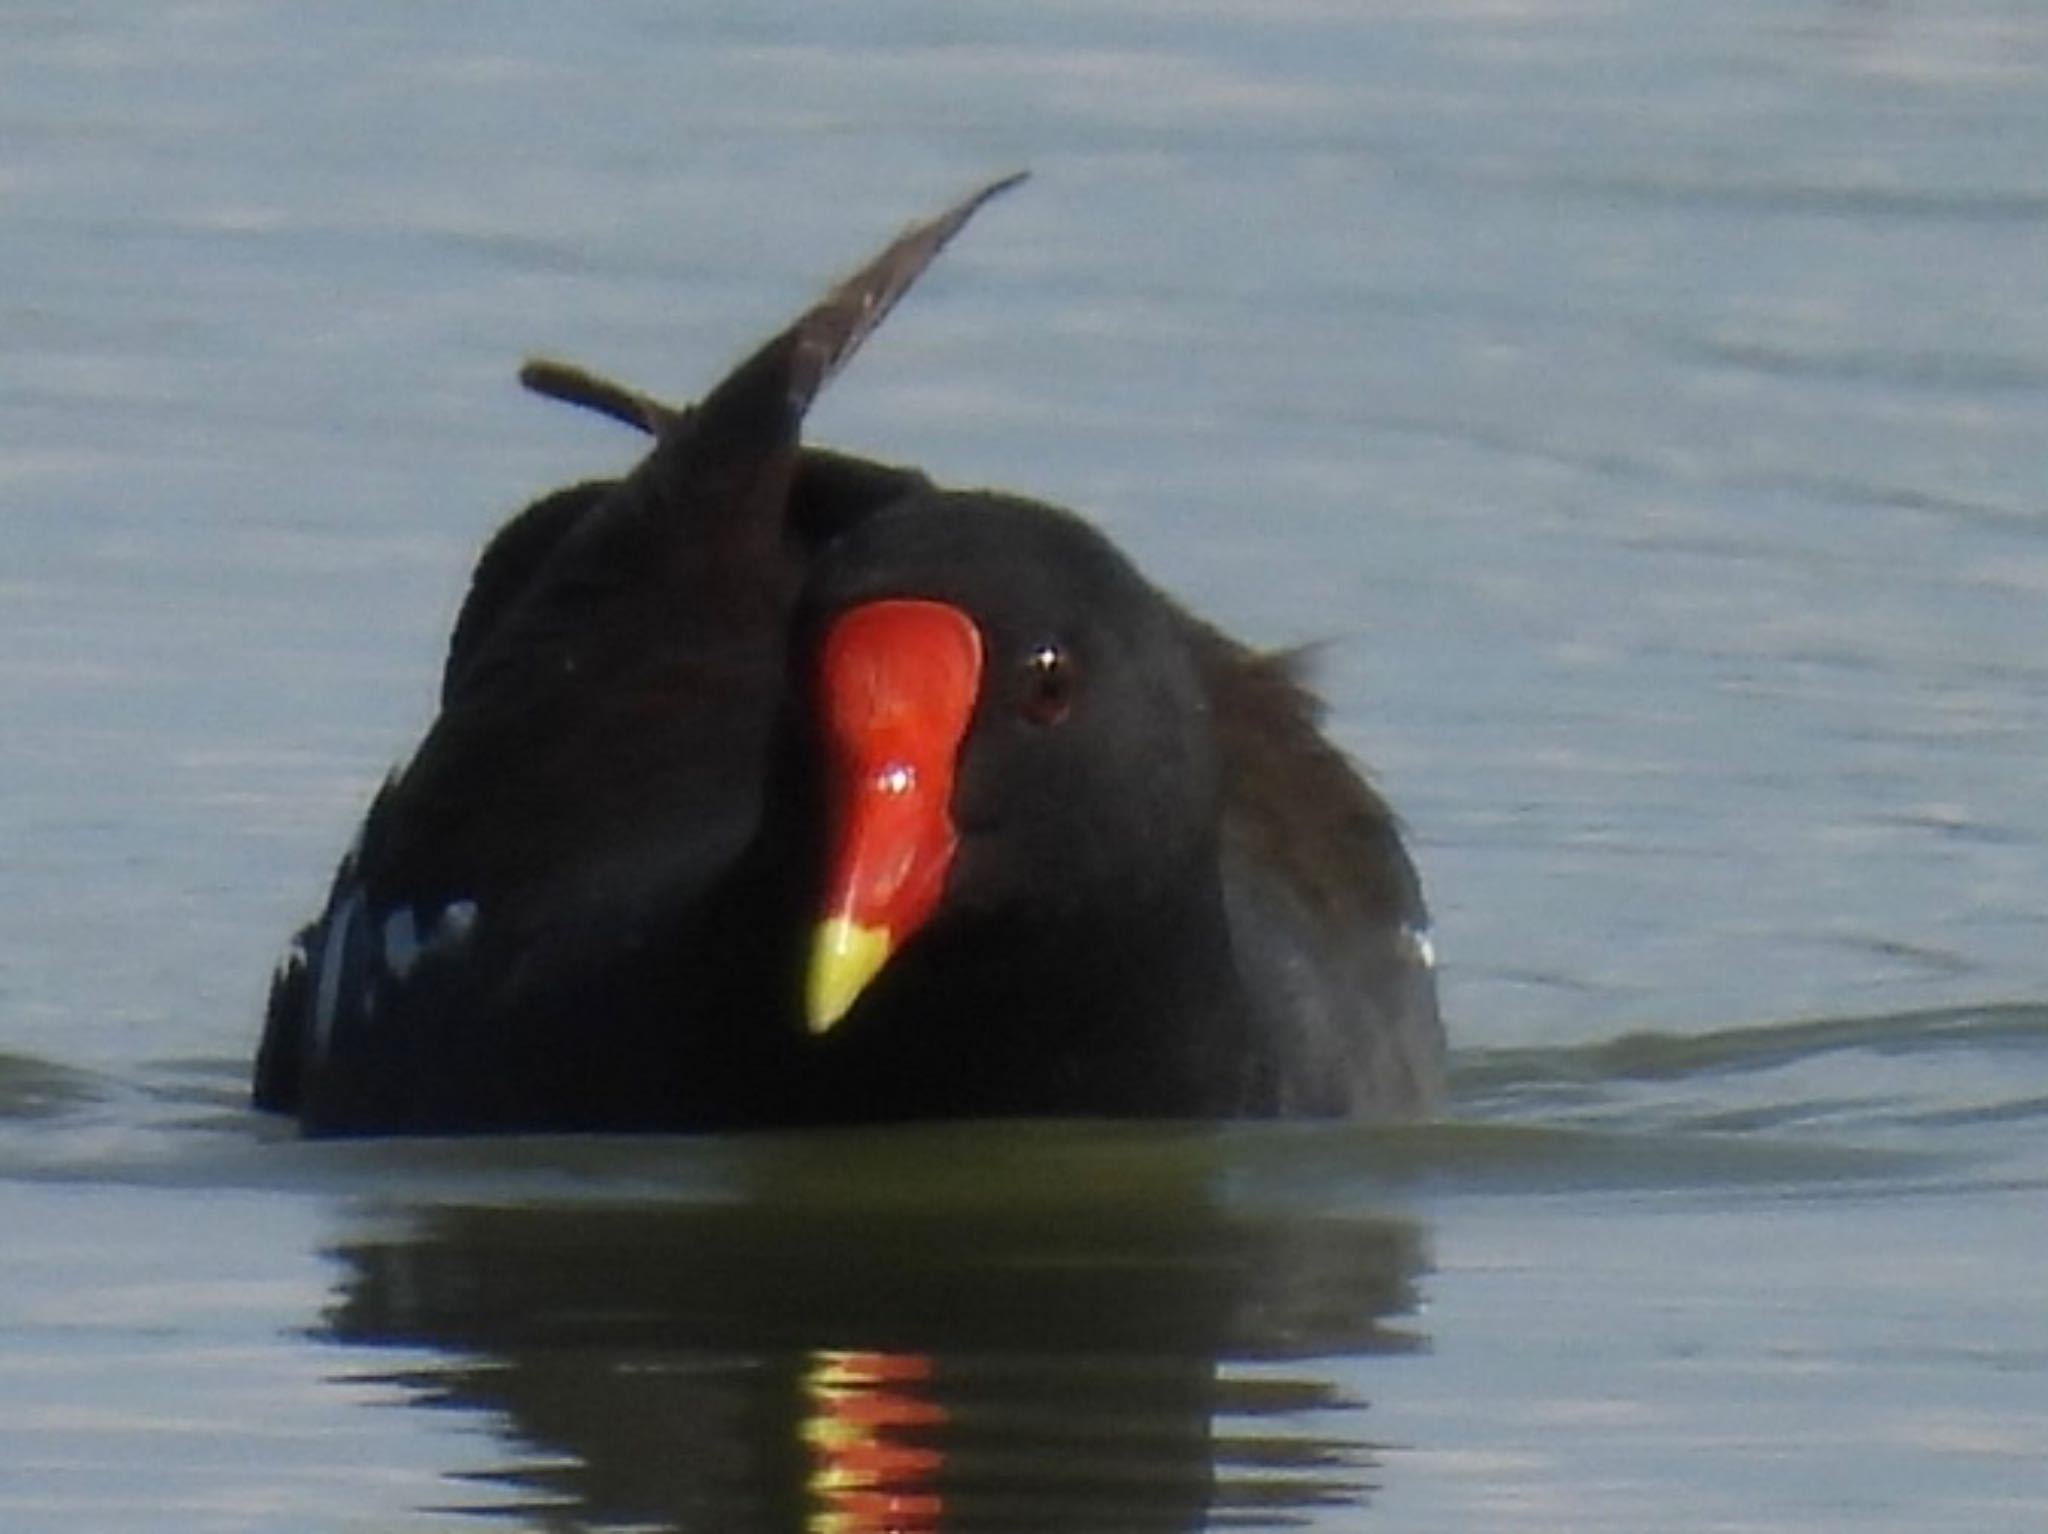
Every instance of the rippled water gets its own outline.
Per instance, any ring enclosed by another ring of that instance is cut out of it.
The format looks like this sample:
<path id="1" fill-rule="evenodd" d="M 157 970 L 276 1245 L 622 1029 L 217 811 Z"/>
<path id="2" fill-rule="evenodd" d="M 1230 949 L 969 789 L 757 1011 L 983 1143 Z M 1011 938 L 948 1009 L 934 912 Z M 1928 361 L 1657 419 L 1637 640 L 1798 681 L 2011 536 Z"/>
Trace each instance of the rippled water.
<path id="1" fill-rule="evenodd" d="M 1215 5 L 494 8 L 251 4 L 11 6 L 0 24 L 0 1219 L 0 1526 L 12 1529 L 2017 1529 L 2048 1527 L 2048 986 L 2048 491 L 2048 19 L 2020 3 Z M 268 958 L 314 895 L 377 776 L 428 714 L 436 649 L 476 539 L 535 489 L 618 466 L 629 441 L 511 388 L 518 356 L 546 350 L 685 395 L 889 230 L 990 174 L 1025 164 L 1037 179 L 976 224 L 824 404 L 826 440 L 1087 508 L 1169 586 L 1255 640 L 1321 640 L 1336 726 L 1407 814 L 1437 911 L 1457 1083 L 1447 1122 L 1403 1130 L 997 1125 L 816 1137 L 308 1146 L 240 1107 Z"/>
<path id="2" fill-rule="evenodd" d="M 0 1353 L 10 1526 L 125 1520 L 135 1527 L 433 1526 L 443 1514 L 554 1527 L 893 1529 L 1351 1527 L 1924 1527 L 1932 1509 L 1977 1527 L 2026 1528 L 2040 1514 L 2048 1351 L 2035 1275 L 2048 1250 L 2039 1131 L 2048 1118 L 2048 1008 L 2007 1007 L 1464 1054 L 1454 1121 L 1395 1129 L 1253 1126 L 1224 1130 L 1009 1124 L 752 1138 L 313 1144 L 284 1140 L 231 1104 L 240 1082 L 226 1067 L 160 1073 L 151 1092 L 21 1059 L 1 1066 L 0 1217 L 17 1233 L 13 1312 Z"/>

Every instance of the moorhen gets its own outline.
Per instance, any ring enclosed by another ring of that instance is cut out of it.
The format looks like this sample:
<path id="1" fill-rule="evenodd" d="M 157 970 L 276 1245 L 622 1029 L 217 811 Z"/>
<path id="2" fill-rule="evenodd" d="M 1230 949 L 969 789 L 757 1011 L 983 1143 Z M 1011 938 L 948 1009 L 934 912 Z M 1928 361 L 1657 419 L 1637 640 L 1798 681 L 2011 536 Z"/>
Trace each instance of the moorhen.
<path id="1" fill-rule="evenodd" d="M 558 363 L 528 364 L 529 386 L 638 426 L 655 441 L 630 474 L 544 496 L 499 531 L 481 555 L 449 642 L 439 712 L 414 755 L 377 793 L 318 918 L 298 934 L 276 973 L 255 1072 L 254 1100 L 317 1133 L 716 1129 L 971 1116 L 1390 1117 L 1426 1114 L 1441 1095 L 1443 1042 L 1420 884 L 1389 808 L 1324 737 L 1295 657 L 1249 650 L 1154 589 L 1102 534 L 1071 513 L 1008 494 L 943 489 L 918 472 L 800 444 L 805 409 L 964 221 L 1011 177 L 909 231 L 740 365 L 696 406 L 682 410 Z"/>

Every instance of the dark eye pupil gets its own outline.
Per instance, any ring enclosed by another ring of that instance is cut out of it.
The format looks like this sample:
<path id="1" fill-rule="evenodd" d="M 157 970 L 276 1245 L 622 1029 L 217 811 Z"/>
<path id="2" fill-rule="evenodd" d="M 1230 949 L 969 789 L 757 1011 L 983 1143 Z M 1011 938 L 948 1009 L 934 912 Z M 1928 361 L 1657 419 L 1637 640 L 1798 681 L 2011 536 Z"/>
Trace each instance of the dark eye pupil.
<path id="1" fill-rule="evenodd" d="M 1041 725 L 1056 724 L 1066 717 L 1071 707 L 1075 683 L 1074 668 L 1069 657 L 1058 645 L 1047 643 L 1035 648 L 1026 660 L 1023 710 L 1027 718 Z"/>

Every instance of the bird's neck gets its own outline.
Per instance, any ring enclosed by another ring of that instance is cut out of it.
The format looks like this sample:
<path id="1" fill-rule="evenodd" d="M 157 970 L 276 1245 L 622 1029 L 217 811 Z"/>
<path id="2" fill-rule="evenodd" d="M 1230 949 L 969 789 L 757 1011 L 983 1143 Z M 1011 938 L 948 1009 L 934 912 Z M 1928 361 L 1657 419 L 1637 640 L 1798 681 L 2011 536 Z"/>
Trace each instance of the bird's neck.
<path id="1" fill-rule="evenodd" d="M 1094 920 L 1074 916 L 991 920 L 947 935 L 935 931 L 924 955 L 905 951 L 903 981 L 920 985 L 938 1006 L 919 1015 L 938 1020 L 948 1036 L 934 1047 L 956 1060 L 958 1074 L 983 1082 L 989 1112 L 1043 1113 L 1045 1103 L 1058 1103 L 1065 1112 L 1111 1116 L 1226 1115 L 1258 1099 L 1259 1083 L 1240 1079 L 1252 1070 L 1248 1012 L 1234 965 L 1220 887 L 1180 887 L 1171 897 L 1142 908 L 1121 907 Z"/>

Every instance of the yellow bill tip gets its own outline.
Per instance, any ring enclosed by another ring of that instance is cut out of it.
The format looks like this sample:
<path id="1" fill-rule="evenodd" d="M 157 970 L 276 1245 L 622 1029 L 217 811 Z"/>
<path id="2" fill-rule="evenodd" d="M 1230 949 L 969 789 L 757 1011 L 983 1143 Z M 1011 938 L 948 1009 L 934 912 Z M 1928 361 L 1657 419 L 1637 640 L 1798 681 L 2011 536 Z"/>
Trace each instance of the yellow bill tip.
<path id="1" fill-rule="evenodd" d="M 806 1020 L 812 1036 L 824 1036 L 845 1016 L 887 961 L 892 947 L 890 934 L 886 928 L 861 925 L 845 917 L 836 916 L 821 922 L 815 933 L 806 994 Z"/>

